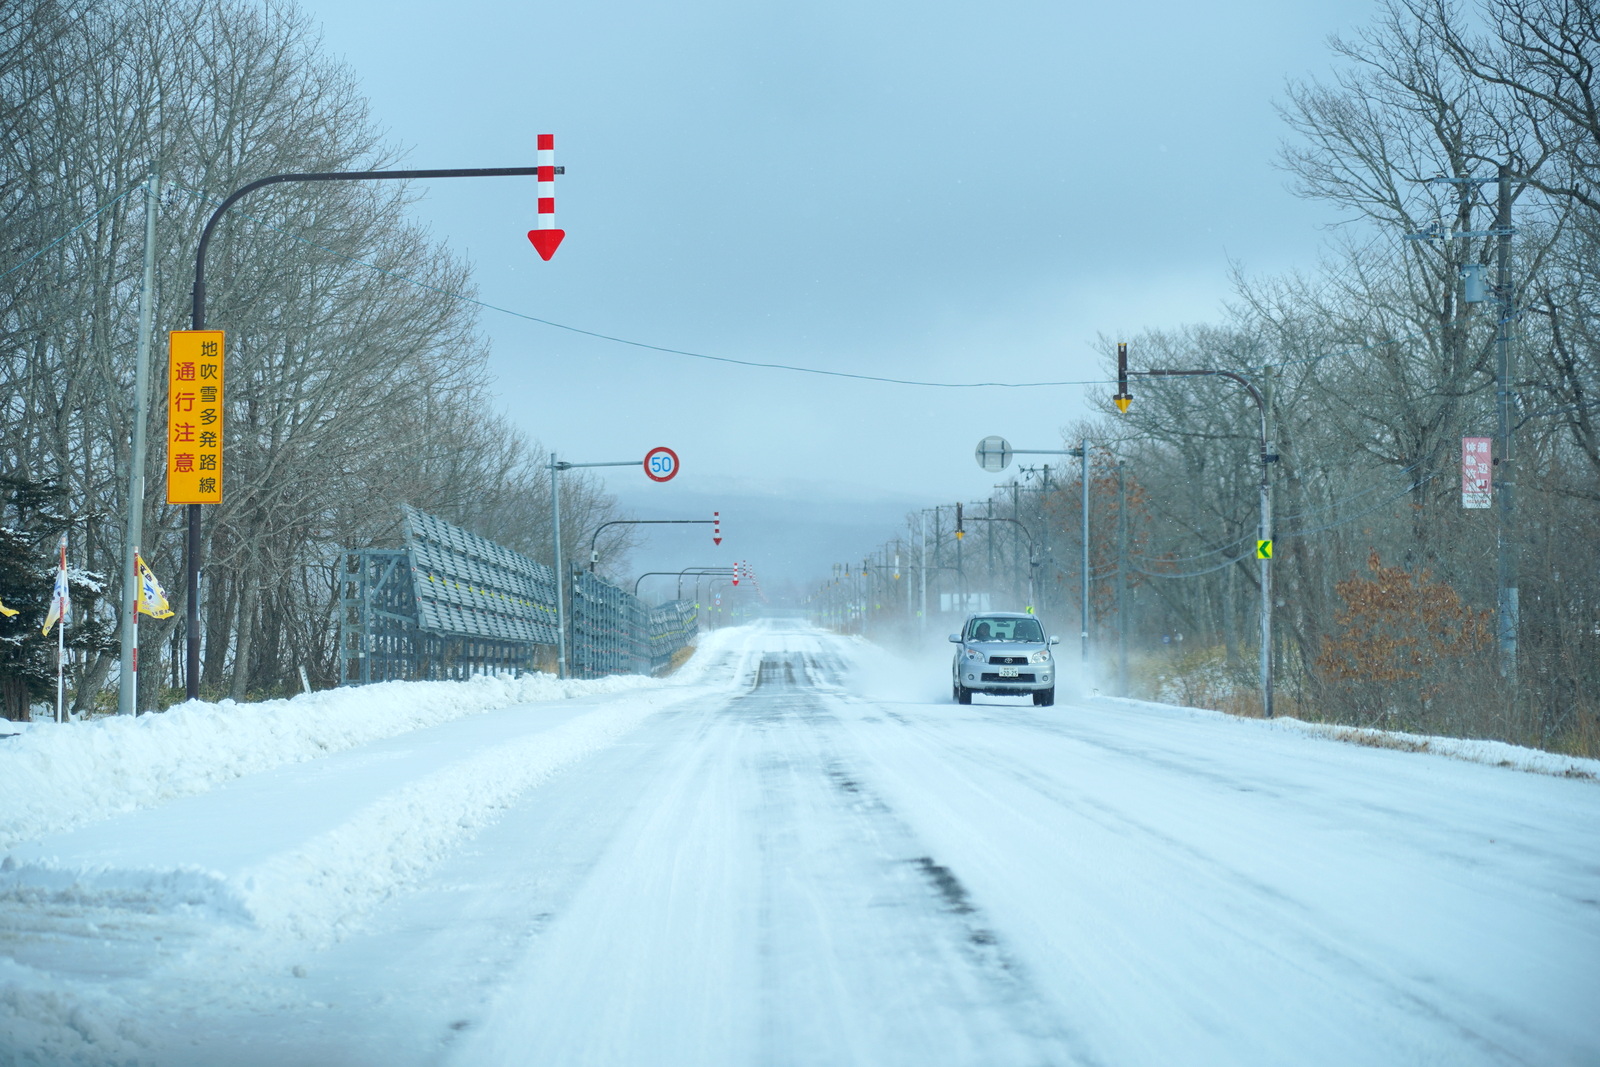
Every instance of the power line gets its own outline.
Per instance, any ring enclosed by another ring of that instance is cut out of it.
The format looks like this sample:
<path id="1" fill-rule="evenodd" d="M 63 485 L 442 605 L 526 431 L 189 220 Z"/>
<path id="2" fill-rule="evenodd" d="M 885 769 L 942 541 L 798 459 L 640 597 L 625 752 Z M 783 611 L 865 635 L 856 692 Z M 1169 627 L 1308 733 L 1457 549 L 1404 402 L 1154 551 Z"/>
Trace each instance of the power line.
<path id="1" fill-rule="evenodd" d="M 0 279 L 8 276 L 40 257 L 92 222 L 133 192 L 143 187 L 144 182 L 140 181 L 95 211 L 81 222 L 45 246 L 4 272 L 0 272 Z"/>
<path id="2" fill-rule="evenodd" d="M 1016 389 L 1110 385 L 1117 384 L 1111 379 L 1067 380 L 1024 382 L 942 382 L 862 374 L 789 364 L 721 356 L 634 340 L 547 319 L 443 288 L 322 245 L 243 211 L 235 213 L 272 231 L 356 265 L 362 266 L 411 285 L 511 317 L 588 337 L 654 352 L 740 366 L 924 388 L 961 389 L 993 388 Z M 1309 358 L 1268 363 L 1263 366 L 1279 367 L 1310 363 L 1419 339 L 1434 331 L 1430 329 L 1419 335 L 1381 340 Z M 220 202 L 221 198 L 174 182 L 176 188 L 211 202 Z"/>

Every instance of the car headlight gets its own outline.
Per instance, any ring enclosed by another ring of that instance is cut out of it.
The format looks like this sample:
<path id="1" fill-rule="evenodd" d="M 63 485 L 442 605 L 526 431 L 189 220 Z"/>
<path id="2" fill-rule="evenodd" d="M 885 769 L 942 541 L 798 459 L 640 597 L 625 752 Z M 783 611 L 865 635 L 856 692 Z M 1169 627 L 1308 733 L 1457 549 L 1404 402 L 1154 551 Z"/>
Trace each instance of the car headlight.
<path id="1" fill-rule="evenodd" d="M 1051 652 L 1047 649 L 1042 649 L 1032 653 L 1029 658 L 1030 664 L 1045 664 L 1051 661 Z"/>
<path id="2" fill-rule="evenodd" d="M 982 653 L 974 649 L 966 649 L 966 655 L 969 660 L 976 661 L 981 661 L 983 657 Z"/>

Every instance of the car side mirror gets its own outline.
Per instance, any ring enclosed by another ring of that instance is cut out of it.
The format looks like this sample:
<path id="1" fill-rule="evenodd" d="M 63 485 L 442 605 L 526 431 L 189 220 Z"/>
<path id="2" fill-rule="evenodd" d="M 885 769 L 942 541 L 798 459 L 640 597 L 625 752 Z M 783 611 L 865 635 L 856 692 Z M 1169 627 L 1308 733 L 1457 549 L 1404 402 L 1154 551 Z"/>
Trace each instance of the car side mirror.
<path id="1" fill-rule="evenodd" d="M 950 634 L 948 638 L 950 642 L 955 643 L 961 643 L 961 638 L 960 634 Z"/>
<path id="2" fill-rule="evenodd" d="M 1052 635 L 1049 639 L 1049 643 L 1052 645 L 1056 645 L 1060 643 L 1060 639 L 1059 636 Z"/>

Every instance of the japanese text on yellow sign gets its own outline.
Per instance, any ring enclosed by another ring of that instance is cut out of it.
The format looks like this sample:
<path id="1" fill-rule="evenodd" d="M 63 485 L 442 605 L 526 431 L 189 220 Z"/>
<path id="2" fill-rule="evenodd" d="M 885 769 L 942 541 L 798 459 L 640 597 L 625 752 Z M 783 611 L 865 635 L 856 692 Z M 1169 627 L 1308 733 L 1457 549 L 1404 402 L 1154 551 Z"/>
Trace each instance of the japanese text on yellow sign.
<path id="1" fill-rule="evenodd" d="M 204 504 L 221 502 L 223 422 L 223 330 L 171 331 L 169 343 L 169 377 L 167 421 L 167 502 L 173 504 Z"/>

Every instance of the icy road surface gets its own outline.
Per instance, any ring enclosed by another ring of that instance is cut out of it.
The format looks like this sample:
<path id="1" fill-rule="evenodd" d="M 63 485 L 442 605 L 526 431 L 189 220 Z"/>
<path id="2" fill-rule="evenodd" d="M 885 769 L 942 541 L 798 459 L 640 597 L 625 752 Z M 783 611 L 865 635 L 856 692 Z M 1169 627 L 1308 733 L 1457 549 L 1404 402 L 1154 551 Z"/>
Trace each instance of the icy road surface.
<path id="1" fill-rule="evenodd" d="M 1109 702 L 951 704 L 942 648 L 914 668 L 857 642 L 771 622 L 705 637 L 693 668 L 675 682 L 486 711 L 364 743 L 16 844 L 0 868 L 0 1062 L 192 1065 L 751 1065 L 1592 1064 L 1600 1062 L 1600 784 L 1426 755 L 1358 747 L 1250 721 Z"/>

